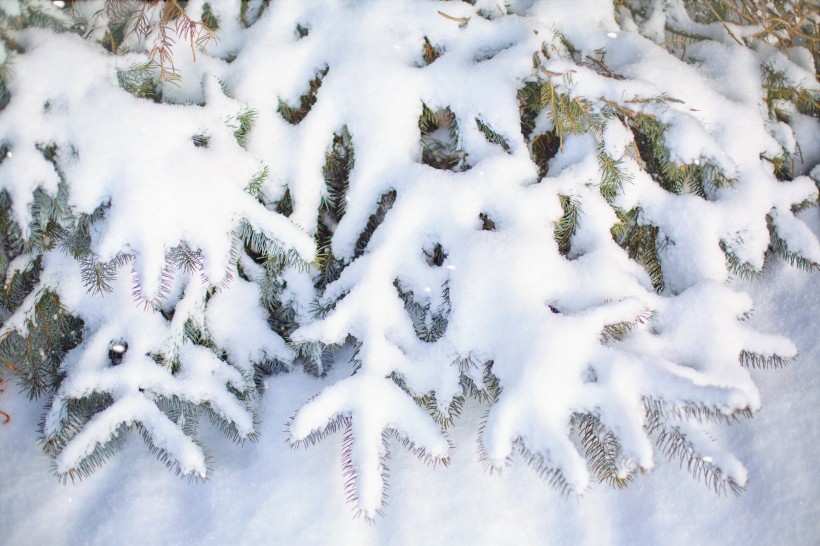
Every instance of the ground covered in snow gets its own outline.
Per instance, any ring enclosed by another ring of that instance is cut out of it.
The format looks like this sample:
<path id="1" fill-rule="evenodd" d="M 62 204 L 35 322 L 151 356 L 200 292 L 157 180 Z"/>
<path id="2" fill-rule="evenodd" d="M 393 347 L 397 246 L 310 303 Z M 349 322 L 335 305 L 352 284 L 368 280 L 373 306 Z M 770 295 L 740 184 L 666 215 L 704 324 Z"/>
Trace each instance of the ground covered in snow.
<path id="1" fill-rule="evenodd" d="M 284 423 L 303 402 L 326 383 L 298 372 L 273 378 L 270 393 L 261 400 L 261 440 L 239 448 L 215 431 L 209 441 L 217 464 L 209 482 L 197 484 L 173 476 L 134 437 L 122 453 L 82 483 L 61 485 L 50 472 L 51 460 L 37 448 L 37 422 L 43 407 L 30 403 L 9 384 L 0 399 L 0 407 L 13 416 L 11 423 L 0 427 L 0 542 L 7 544 L 457 544 L 816 544 L 820 534 L 820 467 L 815 451 L 820 439 L 816 410 L 820 401 L 820 342 L 817 335 L 820 313 L 820 277 L 776 263 L 759 282 L 747 285 L 757 305 L 753 322 L 760 330 L 787 334 L 801 349 L 801 357 L 783 370 L 751 370 L 763 398 L 763 408 L 754 419 L 715 429 L 720 438 L 747 466 L 750 477 L 746 492 L 741 497 L 720 497 L 688 477 L 677 465 L 660 461 L 656 469 L 621 492 L 597 484 L 584 497 L 564 497 L 537 478 L 525 464 L 514 464 L 502 476 L 485 474 L 474 447 L 478 424 L 485 409 L 474 403 L 451 431 L 456 448 L 450 468 L 426 468 L 402 447 L 392 446 L 389 505 L 373 526 L 353 517 L 345 501 L 339 454 L 342 436 L 335 436 L 305 452 L 292 450 L 285 445 Z M 817 208 L 804 214 L 817 232 L 820 226 Z"/>

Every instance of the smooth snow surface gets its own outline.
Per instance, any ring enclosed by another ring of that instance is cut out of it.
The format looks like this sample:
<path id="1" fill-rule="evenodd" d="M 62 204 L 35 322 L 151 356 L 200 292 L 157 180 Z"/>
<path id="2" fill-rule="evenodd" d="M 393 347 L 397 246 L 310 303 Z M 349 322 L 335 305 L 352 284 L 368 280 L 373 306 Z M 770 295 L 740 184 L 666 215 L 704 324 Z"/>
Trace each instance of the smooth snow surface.
<path id="1" fill-rule="evenodd" d="M 321 390 L 323 382 L 297 372 L 270 379 L 269 394 L 262 399 L 260 442 L 239 447 L 214 432 L 208 439 L 218 463 L 209 482 L 198 484 L 173 476 L 134 438 L 120 455 L 82 483 L 62 485 L 49 473 L 50 459 L 37 448 L 36 424 L 41 410 L 8 385 L 0 398 L 0 408 L 12 415 L 11 423 L 0 427 L 0 542 L 9 546 L 43 544 L 292 544 L 532 544 L 603 545 L 607 544 L 722 545 L 813 545 L 820 536 L 820 466 L 816 454 L 820 431 L 816 417 L 820 396 L 820 340 L 820 277 L 777 264 L 759 283 L 746 285 L 758 306 L 752 321 L 761 331 L 779 331 L 793 339 L 802 350 L 799 359 L 782 370 L 751 371 L 763 397 L 763 408 L 754 418 L 714 429 L 721 444 L 730 448 L 749 469 L 747 491 L 741 496 L 719 497 L 659 455 L 656 469 L 620 492 L 597 483 L 582 499 L 562 496 L 522 464 L 513 465 L 500 476 L 484 472 L 474 445 L 479 420 L 486 408 L 472 401 L 449 435 L 460 448 L 453 450 L 451 467 L 428 468 L 394 441 L 391 445 L 389 504 L 374 525 L 351 517 L 351 506 L 341 501 L 344 492 L 339 453 L 342 434 L 334 435 L 307 452 L 286 448 L 282 426 L 304 400 Z M 815 231 L 820 230 L 817 209 L 809 212 Z"/>

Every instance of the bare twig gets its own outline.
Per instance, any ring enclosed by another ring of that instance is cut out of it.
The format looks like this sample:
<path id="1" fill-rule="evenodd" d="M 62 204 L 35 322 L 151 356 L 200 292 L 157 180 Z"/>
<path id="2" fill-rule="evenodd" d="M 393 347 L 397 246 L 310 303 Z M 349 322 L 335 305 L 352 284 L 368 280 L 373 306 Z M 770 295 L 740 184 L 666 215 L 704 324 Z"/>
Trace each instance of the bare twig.
<path id="1" fill-rule="evenodd" d="M 196 21 L 190 18 L 178 0 L 166 0 L 162 3 L 158 0 L 147 0 L 138 3 L 138 7 L 134 9 L 132 0 L 107 0 L 106 11 L 109 17 L 113 19 L 125 18 L 130 29 L 126 36 L 134 35 L 140 40 L 147 40 L 155 30 L 156 35 L 149 53 L 151 59 L 160 69 L 160 79 L 173 81 L 179 78 L 173 60 L 173 48 L 176 42 L 179 37 L 190 45 L 192 56 L 195 62 L 197 49 L 204 49 L 209 42 L 217 39 L 214 30 L 201 21 Z M 154 9 L 161 5 L 158 20 L 154 20 Z M 116 50 L 112 37 L 112 50 Z"/>
<path id="2" fill-rule="evenodd" d="M 436 12 L 441 16 L 447 19 L 452 21 L 457 22 L 464 24 L 468 23 L 470 19 L 469 17 L 464 18 L 462 17 L 455 17 L 447 14 L 441 11 Z"/>

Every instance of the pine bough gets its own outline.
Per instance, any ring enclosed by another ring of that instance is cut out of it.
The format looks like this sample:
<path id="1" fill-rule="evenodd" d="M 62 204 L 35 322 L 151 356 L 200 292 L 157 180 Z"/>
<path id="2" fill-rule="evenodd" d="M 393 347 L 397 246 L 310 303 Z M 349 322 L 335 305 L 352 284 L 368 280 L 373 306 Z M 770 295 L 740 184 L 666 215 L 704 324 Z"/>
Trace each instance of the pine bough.
<path id="1" fill-rule="evenodd" d="M 656 450 L 676 460 L 717 491 L 742 489 L 748 478 L 741 463 L 710 440 L 703 427 L 752 415 L 762 404 L 748 367 L 780 367 L 798 354 L 791 341 L 749 328 L 750 298 L 730 285 L 732 277 L 758 277 L 772 253 L 803 269 L 818 270 L 820 243 L 796 213 L 817 204 L 817 151 L 800 149 L 798 135 L 818 130 L 817 22 L 801 27 L 802 42 L 781 48 L 784 35 L 734 23 L 681 2 L 553 2 L 367 2 L 189 2 L 182 24 L 174 3 L 87 2 L 68 8 L 22 0 L 0 10 L 0 214 L 4 283 L 0 356 L 5 369 L 15 371 L 32 396 L 48 396 L 41 437 L 61 477 L 83 477 L 104 462 L 134 429 L 154 452 L 184 476 L 205 477 L 209 459 L 195 429 L 204 414 L 238 442 L 255 436 L 254 402 L 265 374 L 301 367 L 320 376 L 350 354 L 351 372 L 297 410 L 288 426 L 290 444 L 302 447 L 341 430 L 349 499 L 368 520 L 383 507 L 389 443 L 399 442 L 428 462 L 449 462 L 446 431 L 471 396 L 488 405 L 478 443 L 488 469 L 501 470 L 519 455 L 561 490 L 583 493 L 593 478 L 621 487 L 653 467 Z M 197 31 L 209 32 L 208 51 L 195 51 Z M 171 32 L 193 46 L 163 49 Z"/>

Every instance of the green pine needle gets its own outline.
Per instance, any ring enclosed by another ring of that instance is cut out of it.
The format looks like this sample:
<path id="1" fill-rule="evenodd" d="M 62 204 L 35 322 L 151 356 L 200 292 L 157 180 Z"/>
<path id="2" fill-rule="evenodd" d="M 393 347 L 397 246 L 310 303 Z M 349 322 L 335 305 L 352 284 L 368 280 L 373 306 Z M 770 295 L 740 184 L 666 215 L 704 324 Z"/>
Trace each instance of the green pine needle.
<path id="1" fill-rule="evenodd" d="M 323 70 L 319 71 L 315 77 L 309 82 L 308 90 L 299 98 L 299 106 L 293 107 L 283 100 L 279 98 L 278 111 L 284 120 L 292 125 L 296 125 L 302 122 L 308 114 L 317 100 L 318 92 L 322 84 L 323 79 L 327 74 L 330 68 L 326 67 Z"/>
<path id="2" fill-rule="evenodd" d="M 483 122 L 478 117 L 475 120 L 478 127 L 488 141 L 499 146 L 506 152 L 511 154 L 511 149 L 506 138 L 493 130 L 490 126 Z"/>
<path id="3" fill-rule="evenodd" d="M 661 293 L 664 289 L 663 271 L 660 263 L 658 242 L 659 230 L 655 225 L 641 223 L 641 210 L 636 208 L 626 212 L 620 211 L 616 212 L 621 221 L 611 228 L 611 232 L 615 241 L 628 253 L 629 257 L 642 265 L 647 272 L 656 292 Z"/>
<path id="4" fill-rule="evenodd" d="M 234 136 L 238 144 L 243 148 L 247 148 L 247 138 L 250 131 L 255 123 L 258 115 L 256 110 L 252 108 L 247 108 L 238 114 L 235 119 L 238 124 L 234 132 Z"/>
<path id="5" fill-rule="evenodd" d="M 269 169 L 267 165 L 264 165 L 251 179 L 246 187 L 246 191 L 255 198 L 260 199 L 262 198 L 262 188 L 269 175 Z"/>
<path id="6" fill-rule="evenodd" d="M 576 198 L 563 195 L 559 195 L 560 203 L 564 212 L 560 218 L 555 224 L 554 237 L 558 245 L 559 252 L 566 257 L 571 249 L 571 240 L 579 225 L 580 209 L 580 203 Z"/>

